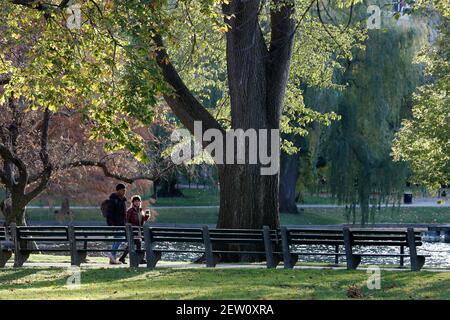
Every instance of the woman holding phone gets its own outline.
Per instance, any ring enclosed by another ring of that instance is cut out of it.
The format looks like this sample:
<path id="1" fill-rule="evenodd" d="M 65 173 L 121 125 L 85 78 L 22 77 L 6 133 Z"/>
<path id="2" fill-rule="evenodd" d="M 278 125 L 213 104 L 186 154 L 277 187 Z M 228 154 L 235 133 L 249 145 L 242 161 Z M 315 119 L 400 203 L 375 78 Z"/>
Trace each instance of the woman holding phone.
<path id="1" fill-rule="evenodd" d="M 127 211 L 126 215 L 126 219 L 127 223 L 129 223 L 134 226 L 143 226 L 145 222 L 154 220 L 156 216 L 156 211 L 152 210 L 153 209 L 148 209 L 143 212 L 142 205 L 142 201 L 140 196 L 136 195 L 132 197 L 130 208 Z M 128 248 L 126 248 L 119 260 L 121 263 L 126 264 L 125 259 L 128 253 Z M 136 249 L 141 250 L 142 243 L 141 240 L 141 235 L 135 240 Z M 146 263 L 145 259 L 140 260 L 140 264 L 144 264 Z M 156 202 L 154 201 L 150 201 L 152 204 Z"/>

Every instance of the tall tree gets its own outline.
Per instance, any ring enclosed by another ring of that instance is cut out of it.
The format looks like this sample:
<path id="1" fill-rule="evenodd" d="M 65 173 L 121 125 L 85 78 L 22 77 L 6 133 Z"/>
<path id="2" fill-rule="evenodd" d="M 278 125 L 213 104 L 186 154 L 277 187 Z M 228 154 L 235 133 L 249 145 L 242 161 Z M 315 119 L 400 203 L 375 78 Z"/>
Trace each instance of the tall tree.
<path id="1" fill-rule="evenodd" d="M 449 185 L 450 175 L 450 99 L 449 95 L 450 87 L 450 49 L 449 40 L 450 36 L 449 27 L 450 5 L 442 2 L 442 7 L 438 7 L 441 16 L 435 16 L 438 26 L 439 33 L 436 41 L 425 48 L 421 55 L 421 59 L 426 66 L 427 83 L 419 88 L 414 97 L 412 113 L 412 118 L 403 120 L 401 129 L 396 134 L 393 146 L 393 154 L 395 161 L 404 160 L 410 164 L 412 171 L 411 181 L 425 186 L 432 190 L 438 189 L 442 186 Z"/>
<path id="2" fill-rule="evenodd" d="M 3 117 L 0 121 L 0 184 L 6 189 L 6 196 L 1 205 L 1 210 L 8 225 L 13 222 L 20 225 L 25 223 L 25 207 L 51 184 L 64 184 L 64 180 L 74 176 L 72 171 L 81 168 L 97 168 L 105 176 L 130 183 L 140 179 L 154 179 L 153 172 L 147 174 L 131 154 L 124 152 L 120 153 L 106 154 L 103 148 L 103 143 L 86 139 L 87 128 L 80 127 L 80 118 L 77 113 L 61 111 L 54 115 L 47 109 L 43 113 L 29 110 L 26 101 L 9 99 L 7 105 L 0 107 Z M 77 179 L 73 179 L 70 183 L 72 187 L 76 184 Z"/>
<path id="3" fill-rule="evenodd" d="M 369 30 L 365 50 L 359 52 L 349 64 L 343 80 L 349 84 L 347 88 L 337 100 L 337 109 L 342 118 L 339 122 L 333 124 L 328 139 L 327 152 L 329 164 L 329 180 L 332 194 L 342 202 L 350 205 L 350 209 L 355 213 L 355 206 L 359 205 L 361 213 L 361 224 L 368 223 L 371 212 L 372 218 L 381 204 L 400 201 L 407 177 L 407 168 L 392 161 L 390 152 L 394 135 L 400 126 L 401 119 L 409 116 L 411 111 L 411 95 L 423 79 L 420 65 L 414 62 L 415 56 L 427 39 L 429 28 L 426 18 L 419 15 L 405 16 L 396 21 L 393 10 L 382 8 L 384 18 L 382 29 Z M 352 222 L 357 222 L 354 214 Z M 380 7 L 384 1 L 379 1 Z"/>
<path id="4" fill-rule="evenodd" d="M 224 59 L 227 77 L 227 91 L 230 107 L 230 129 L 279 129 L 284 100 L 290 73 L 294 40 L 298 30 L 304 31 L 296 54 L 310 51 L 310 55 L 302 57 L 305 64 L 314 56 L 322 57 L 329 53 L 323 47 L 331 48 L 328 42 L 321 47 L 321 41 L 329 30 L 317 31 L 321 25 L 320 18 L 311 12 L 318 0 L 273 0 L 266 3 L 260 0 L 204 1 L 193 2 L 187 1 L 106 1 L 102 2 L 86 1 L 83 13 L 89 19 L 78 32 L 65 33 L 58 28 L 58 20 L 62 19 L 61 11 L 66 8 L 67 2 L 46 2 L 26 0 L 10 0 L 11 3 L 27 7 L 42 13 L 52 27 L 47 28 L 41 45 L 53 46 L 70 64 L 63 65 L 59 62 L 59 72 L 74 74 L 68 66 L 86 66 L 84 70 L 92 70 L 96 77 L 115 80 L 108 84 L 85 77 L 80 72 L 74 76 L 79 81 L 70 86 L 72 93 L 59 84 L 57 95 L 78 93 L 91 97 L 90 116 L 102 125 L 96 132 L 107 131 L 106 137 L 114 139 L 116 147 L 125 145 L 134 148 L 135 144 L 127 143 L 127 123 L 114 124 L 121 112 L 138 116 L 141 121 L 149 121 L 149 108 L 158 102 L 157 96 L 162 96 L 173 112 L 186 128 L 193 133 L 195 121 L 202 121 L 203 130 L 216 129 L 223 133 L 227 127 L 221 124 L 201 102 L 183 79 L 182 65 L 175 58 L 176 43 L 184 40 L 176 36 L 192 25 L 200 25 L 204 34 L 189 34 L 194 49 L 199 42 L 199 37 L 216 34 L 209 39 L 203 39 L 203 46 L 214 46 L 216 38 L 220 50 L 210 56 Z M 258 228 L 264 225 L 275 227 L 279 226 L 278 175 L 260 175 L 262 164 L 253 164 L 218 164 L 220 188 L 220 209 L 218 227 Z M 76 51 L 89 51 L 89 56 L 73 57 Z M 323 69 L 322 60 L 318 59 L 314 68 Z M 340 5 L 350 5 L 353 1 L 339 0 Z M 200 63 L 195 74 L 201 73 L 204 64 Z M 308 69 L 300 65 L 301 73 Z M 58 63 L 59 58 L 53 57 L 53 62 Z M 202 56 L 203 61 L 209 57 Z"/>

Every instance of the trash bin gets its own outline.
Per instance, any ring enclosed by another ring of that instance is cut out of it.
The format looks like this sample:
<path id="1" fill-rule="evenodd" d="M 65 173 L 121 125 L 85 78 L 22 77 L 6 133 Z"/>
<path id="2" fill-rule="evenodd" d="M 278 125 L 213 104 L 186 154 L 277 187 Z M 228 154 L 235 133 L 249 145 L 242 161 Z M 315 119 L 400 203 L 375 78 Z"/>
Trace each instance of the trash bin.
<path id="1" fill-rule="evenodd" d="M 412 204 L 412 202 L 413 194 L 411 193 L 404 193 L 404 204 Z"/>

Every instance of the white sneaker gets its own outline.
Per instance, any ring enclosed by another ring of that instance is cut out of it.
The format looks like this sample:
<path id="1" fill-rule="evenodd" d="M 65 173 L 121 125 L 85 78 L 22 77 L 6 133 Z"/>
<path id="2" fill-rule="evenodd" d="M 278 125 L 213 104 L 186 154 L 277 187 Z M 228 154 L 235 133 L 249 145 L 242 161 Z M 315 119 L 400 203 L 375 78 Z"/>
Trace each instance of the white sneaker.
<path id="1" fill-rule="evenodd" d="M 109 264 L 114 265 L 121 264 L 121 263 L 117 261 L 115 257 L 111 256 L 110 255 L 110 259 Z"/>

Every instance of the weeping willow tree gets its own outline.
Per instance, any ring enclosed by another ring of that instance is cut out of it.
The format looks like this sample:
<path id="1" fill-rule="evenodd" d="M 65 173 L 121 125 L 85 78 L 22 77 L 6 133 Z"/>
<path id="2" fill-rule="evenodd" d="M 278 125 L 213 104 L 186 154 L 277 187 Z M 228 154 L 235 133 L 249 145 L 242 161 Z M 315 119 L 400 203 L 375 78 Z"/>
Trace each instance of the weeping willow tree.
<path id="1" fill-rule="evenodd" d="M 393 137 L 400 127 L 401 120 L 411 116 L 411 95 L 422 80 L 422 65 L 414 63 L 414 58 L 422 46 L 427 42 L 430 31 L 434 26 L 428 19 L 418 15 L 397 16 L 392 10 L 392 2 L 380 0 L 369 4 L 377 4 L 382 10 L 382 23 L 380 29 L 369 30 L 363 49 L 358 49 L 354 54 L 354 59 L 346 61 L 344 73 L 335 72 L 335 83 L 340 84 L 341 88 L 322 88 L 318 86 L 307 86 L 303 88 L 305 105 L 314 110 L 322 112 L 336 111 L 340 118 L 329 127 L 314 124 L 307 129 L 309 133 L 304 139 L 303 144 L 305 148 L 299 157 L 300 176 L 297 182 L 297 191 L 318 191 L 320 186 L 324 184 L 329 192 L 341 203 L 346 204 L 346 214 L 349 221 L 357 222 L 359 211 L 361 225 L 372 219 L 383 203 L 399 203 L 403 189 L 409 173 L 407 168 L 404 164 L 393 162 L 390 155 Z M 359 22 L 367 20 L 367 3 L 356 6 L 353 15 L 353 22 Z"/>
<path id="2" fill-rule="evenodd" d="M 329 164 L 329 181 L 331 193 L 342 203 L 348 204 L 347 209 L 348 218 L 353 214 L 353 223 L 356 223 L 356 208 L 359 204 L 361 216 L 360 224 L 365 224 L 380 208 L 383 203 L 399 202 L 408 174 L 406 166 L 392 161 L 390 154 L 394 134 L 399 129 L 402 119 L 411 115 L 411 95 L 422 80 L 422 66 L 413 63 L 414 58 L 427 38 L 427 25 L 419 17 L 405 16 L 398 20 L 384 16 L 384 29 L 369 30 L 365 51 L 358 52 L 356 59 L 348 63 L 343 79 L 348 87 L 338 99 L 337 112 L 341 117 L 341 121 L 334 123 L 330 131 L 326 147 Z"/>

